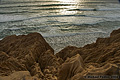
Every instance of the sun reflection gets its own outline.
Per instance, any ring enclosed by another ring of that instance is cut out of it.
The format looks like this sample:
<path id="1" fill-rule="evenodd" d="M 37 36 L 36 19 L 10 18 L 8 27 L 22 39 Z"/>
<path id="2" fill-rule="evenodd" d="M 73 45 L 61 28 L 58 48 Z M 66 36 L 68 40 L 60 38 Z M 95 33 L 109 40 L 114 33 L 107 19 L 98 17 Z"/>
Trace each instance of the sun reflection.
<path id="1" fill-rule="evenodd" d="M 56 1 L 65 2 L 63 3 L 68 2 L 68 3 L 75 2 L 81 2 L 78 0 L 58 0 Z"/>
<path id="2" fill-rule="evenodd" d="M 76 11 L 69 11 L 69 9 L 63 9 L 59 11 L 62 15 L 66 15 L 75 14 L 78 12 Z M 70 8 L 70 7 L 69 6 L 69 8 Z"/>
<path id="3" fill-rule="evenodd" d="M 78 9 L 78 7 L 81 1 L 79 0 L 56 0 L 60 2 L 60 4 L 67 4 L 67 6 L 57 6 L 60 8 L 64 8 L 60 10 L 59 9 L 59 13 L 63 15 L 65 15 L 76 14 L 77 12 L 77 11 L 73 9 Z"/>

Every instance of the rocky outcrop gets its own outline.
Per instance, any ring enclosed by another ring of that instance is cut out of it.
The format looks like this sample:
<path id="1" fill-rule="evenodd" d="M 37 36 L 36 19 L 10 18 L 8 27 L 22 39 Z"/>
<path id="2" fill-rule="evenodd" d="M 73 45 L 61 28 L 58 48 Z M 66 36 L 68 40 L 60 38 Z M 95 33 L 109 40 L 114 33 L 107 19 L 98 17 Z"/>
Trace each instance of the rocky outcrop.
<path id="1" fill-rule="evenodd" d="M 30 71 L 18 71 L 13 73 L 8 76 L 1 77 L 0 75 L 0 80 L 43 80 L 34 76 L 32 77 L 29 72 Z"/>
<path id="2" fill-rule="evenodd" d="M 104 38 L 98 38 L 95 43 L 89 44 L 79 48 L 74 46 L 69 46 L 65 48 L 59 52 L 55 54 L 54 55 L 54 51 L 45 40 L 39 33 L 31 33 L 27 35 L 22 35 L 18 36 L 14 35 L 5 37 L 4 39 L 0 40 L 0 80 L 87 80 L 91 80 L 95 79 L 100 80 L 112 80 L 114 74 L 116 77 L 114 76 L 114 80 L 118 80 L 117 76 L 120 76 L 120 29 L 117 30 L 115 30 L 111 33 L 110 37 Z"/>
<path id="3" fill-rule="evenodd" d="M 56 68 L 57 69 L 58 64 L 59 66 L 59 61 L 58 63 L 56 56 L 54 55 L 54 51 L 45 40 L 39 33 L 33 33 L 26 35 L 22 35 L 18 36 L 14 35 L 5 37 L 4 39 L 0 41 L 0 52 L 1 50 L 0 55 L 0 75 L 3 76 L 9 75 L 17 71 L 29 71 L 31 76 L 33 76 L 44 79 L 45 74 L 44 73 L 44 69 L 49 66 L 52 66 Z"/>
<path id="4" fill-rule="evenodd" d="M 0 76 L 6 75 L 6 76 L 10 74 L 15 71 L 26 71 L 27 70 L 24 64 L 21 63 L 18 59 L 11 57 L 7 54 L 4 52 L 0 52 Z"/>
<path id="5" fill-rule="evenodd" d="M 79 48 L 75 47 L 76 46 L 68 46 L 64 48 L 64 49 L 57 53 L 56 54 L 57 57 L 63 59 L 64 61 L 68 58 L 66 57 L 71 57 L 76 54 L 71 54 L 72 52 L 73 51 Z"/>
<path id="6" fill-rule="evenodd" d="M 16 58 L 23 59 L 26 55 L 30 53 L 34 53 L 33 55 L 36 61 L 37 61 L 39 56 L 40 56 L 40 54 L 48 50 L 49 48 L 52 52 L 54 51 L 44 39 L 39 33 L 30 33 L 32 34 L 18 36 L 14 35 L 12 36 L 8 36 L 4 38 L 4 39 L 0 41 L 0 51 L 3 51 L 7 53 L 7 54 Z"/>
<path id="7" fill-rule="evenodd" d="M 84 70 L 84 64 L 82 59 L 80 55 L 78 54 L 76 55 L 71 58 L 69 58 L 61 65 L 59 73 L 58 80 L 70 80 L 75 74 L 80 73 Z"/>
<path id="8" fill-rule="evenodd" d="M 82 72 L 75 75 L 70 79 L 73 80 L 95 80 L 93 79 L 98 80 L 119 80 L 118 67 L 118 66 L 114 64 L 109 64 L 109 63 L 101 67 L 97 68 L 95 66 L 91 65 L 89 65 L 89 67 L 85 70 Z"/>
<path id="9" fill-rule="evenodd" d="M 81 54 L 80 55 L 82 58 L 85 66 L 83 67 L 84 69 L 82 72 L 75 74 L 70 78 L 68 79 L 66 78 L 65 80 L 87 80 L 89 78 L 89 80 L 93 80 L 94 78 L 86 77 L 85 79 L 85 76 L 89 76 L 89 75 L 93 76 L 95 75 L 100 76 L 105 75 L 110 77 L 114 75 L 117 75 L 117 77 L 120 75 L 120 71 L 119 73 L 120 67 L 119 69 L 120 65 L 119 66 L 120 62 L 120 29 L 116 30 L 115 30 L 111 33 L 110 37 L 106 38 L 98 38 L 96 42 L 96 43 L 89 44 L 85 46 L 80 48 L 76 48 L 71 46 L 67 47 L 56 54 L 56 56 L 60 55 L 59 57 L 63 59 L 63 60 L 66 60 L 68 58 L 72 59 L 72 55 L 73 56 L 77 54 Z M 97 77 L 97 80 L 104 80 L 105 78 L 104 79 L 100 77 Z M 64 70 L 63 71 L 63 73 L 67 73 L 64 69 L 65 68 L 60 68 Z M 112 80 L 111 78 L 107 78 L 105 79 Z M 69 67 L 71 67 L 74 65 L 69 65 Z M 118 78 L 114 78 L 116 79 L 114 80 L 118 80 Z M 62 73 L 61 75 L 58 76 L 63 76 Z M 68 73 L 69 73 L 70 70 L 68 70 Z M 67 62 L 65 61 L 65 62 L 63 64 Z M 63 77 L 66 77 L 66 74 L 65 76 Z M 62 71 L 61 69 L 60 71 Z M 59 80 L 61 80 L 60 78 Z"/>

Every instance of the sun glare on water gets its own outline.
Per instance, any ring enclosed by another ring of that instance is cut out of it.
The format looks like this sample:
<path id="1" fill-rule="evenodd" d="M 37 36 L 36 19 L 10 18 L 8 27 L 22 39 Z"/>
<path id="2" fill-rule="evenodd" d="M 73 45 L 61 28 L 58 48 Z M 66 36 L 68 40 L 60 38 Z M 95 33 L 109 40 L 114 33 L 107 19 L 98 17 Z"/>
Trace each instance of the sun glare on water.
<path id="1" fill-rule="evenodd" d="M 82 2 L 84 0 L 56 0 L 58 1 L 66 3 L 73 3 Z"/>
<path id="2" fill-rule="evenodd" d="M 60 4 L 68 4 L 68 6 L 58 6 L 64 8 L 61 10 L 60 11 L 61 14 L 69 15 L 70 14 L 74 14 L 78 12 L 76 11 L 72 11 L 72 9 L 77 9 L 79 5 L 82 1 L 80 0 L 55 0 L 60 2 Z"/>

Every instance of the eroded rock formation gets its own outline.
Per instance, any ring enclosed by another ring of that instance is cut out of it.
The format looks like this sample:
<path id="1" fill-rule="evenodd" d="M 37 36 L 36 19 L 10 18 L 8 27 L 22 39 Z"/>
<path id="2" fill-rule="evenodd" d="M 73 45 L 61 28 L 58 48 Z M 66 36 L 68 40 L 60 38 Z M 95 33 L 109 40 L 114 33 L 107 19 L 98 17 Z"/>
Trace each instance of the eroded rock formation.
<path id="1" fill-rule="evenodd" d="M 116 30 L 115 30 L 111 33 L 110 37 L 104 38 L 98 38 L 96 42 L 79 48 L 74 46 L 69 46 L 65 48 L 59 52 L 55 54 L 54 55 L 54 51 L 45 40 L 39 33 L 33 33 L 26 35 L 22 35 L 18 36 L 14 35 L 5 37 L 5 38 L 0 41 L 0 80 L 48 80 L 87 80 L 89 77 L 89 80 L 97 79 L 98 80 L 102 80 L 106 79 L 109 80 L 113 80 L 111 76 L 115 75 L 120 76 L 120 29 Z M 106 77 L 102 76 L 106 74 Z M 118 80 L 118 78 L 113 79 Z M 92 77 L 95 76 L 94 78 Z"/>
<path id="2" fill-rule="evenodd" d="M 6 37 L 2 40 L 0 42 L 0 76 L 4 76 L 12 74 L 13 72 L 20 71 L 29 71 L 31 75 L 31 76 L 35 76 L 39 78 L 44 79 L 44 75 L 47 75 L 43 73 L 44 69 L 49 66 L 55 66 L 56 70 L 59 63 L 58 64 L 57 59 L 55 55 L 54 56 L 54 51 L 44 39 L 40 34 L 36 33 L 32 33 L 27 35 L 22 35 L 18 36 L 14 35 Z M 54 61 L 55 63 L 52 62 Z"/>
<path id="3" fill-rule="evenodd" d="M 67 58 L 67 59 L 61 66 L 59 73 L 58 79 L 61 80 L 70 80 L 70 78 L 72 78 L 75 74 L 80 73 L 84 70 L 84 64 L 82 59 L 80 55 L 78 54 L 76 55 L 71 58 Z"/>

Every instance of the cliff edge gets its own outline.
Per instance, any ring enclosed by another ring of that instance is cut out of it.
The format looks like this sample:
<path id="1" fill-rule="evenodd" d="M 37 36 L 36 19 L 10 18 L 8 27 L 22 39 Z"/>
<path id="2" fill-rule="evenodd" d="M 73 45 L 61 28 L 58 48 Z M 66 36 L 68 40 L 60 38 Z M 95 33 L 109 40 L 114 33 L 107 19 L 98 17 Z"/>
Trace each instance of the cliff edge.
<path id="1" fill-rule="evenodd" d="M 104 38 L 98 38 L 95 43 L 89 44 L 79 48 L 74 46 L 68 46 L 63 49 L 59 52 L 55 54 L 54 55 L 54 51 L 52 48 L 39 33 L 31 33 L 27 35 L 22 35 L 18 36 L 14 35 L 8 36 L 1 40 L 0 41 L 0 80 L 87 80 L 91 80 L 95 79 L 100 80 L 106 80 L 104 79 L 111 80 L 119 80 L 120 72 L 120 29 L 116 30 L 114 30 L 110 35 L 110 37 Z"/>

